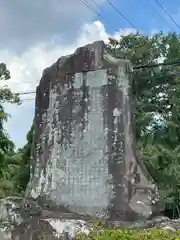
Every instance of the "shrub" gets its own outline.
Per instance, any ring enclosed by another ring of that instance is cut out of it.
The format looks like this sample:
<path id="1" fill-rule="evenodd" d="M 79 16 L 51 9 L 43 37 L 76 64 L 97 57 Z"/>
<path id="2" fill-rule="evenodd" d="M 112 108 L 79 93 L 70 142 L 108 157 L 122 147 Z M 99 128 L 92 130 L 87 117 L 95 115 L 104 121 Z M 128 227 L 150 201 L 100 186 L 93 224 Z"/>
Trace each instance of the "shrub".
<path id="1" fill-rule="evenodd" d="M 140 230 L 120 229 L 108 229 L 100 227 L 95 226 L 92 230 L 88 235 L 84 233 L 79 233 L 77 237 L 77 240 L 180 240 L 180 231 L 173 232 L 173 231 L 168 230 L 156 229 Z"/>

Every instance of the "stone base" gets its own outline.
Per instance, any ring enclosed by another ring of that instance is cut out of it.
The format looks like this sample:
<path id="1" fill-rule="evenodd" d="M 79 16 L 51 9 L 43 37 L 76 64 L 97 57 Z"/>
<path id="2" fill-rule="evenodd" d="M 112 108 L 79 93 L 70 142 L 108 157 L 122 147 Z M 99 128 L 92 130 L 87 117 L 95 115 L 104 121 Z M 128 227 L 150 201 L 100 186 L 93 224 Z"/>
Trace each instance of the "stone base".
<path id="1" fill-rule="evenodd" d="M 91 231 L 93 223 L 97 221 L 87 216 L 79 216 L 73 213 L 54 210 L 51 209 L 47 210 L 42 209 L 41 206 L 31 199 L 23 199 L 16 197 L 8 197 L 0 200 L 0 215 L 1 219 L 0 224 L 0 240 L 34 240 L 40 239 L 51 240 L 55 240 L 62 239 L 60 240 L 74 239 L 75 235 L 79 232 L 84 232 L 88 234 Z M 150 220 L 126 222 L 113 220 L 109 221 L 104 220 L 105 227 L 110 228 L 124 228 L 137 229 L 160 228 L 165 229 L 173 231 L 180 230 L 180 219 L 172 220 L 168 218 L 163 216 L 159 216 Z"/>

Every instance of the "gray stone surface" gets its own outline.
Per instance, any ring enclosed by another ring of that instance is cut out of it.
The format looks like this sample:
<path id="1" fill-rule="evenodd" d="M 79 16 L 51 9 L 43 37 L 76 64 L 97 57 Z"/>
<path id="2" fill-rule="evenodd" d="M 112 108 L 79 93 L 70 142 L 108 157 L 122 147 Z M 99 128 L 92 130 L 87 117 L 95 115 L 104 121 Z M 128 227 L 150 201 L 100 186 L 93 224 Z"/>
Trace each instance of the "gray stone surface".
<path id="1" fill-rule="evenodd" d="M 10 232 L 6 232 L 6 237 L 9 236 L 8 240 L 12 239 L 13 240 L 35 240 L 39 239 L 48 240 L 62 240 L 75 239 L 76 234 L 82 232 L 88 234 L 92 229 L 92 222 L 90 221 L 71 218 L 71 219 L 62 216 L 58 218 L 52 217 L 33 217 L 22 223 Z M 111 224 L 106 224 L 106 227 L 121 228 L 140 230 L 145 229 L 155 228 L 160 229 L 164 229 L 169 231 L 173 231 L 180 230 L 180 219 L 173 220 L 160 216 L 160 217 L 150 220 L 135 222 L 131 223 L 133 222 L 112 221 Z"/>
<path id="2" fill-rule="evenodd" d="M 67 219 L 47 218 L 42 219 L 38 218 L 40 219 L 32 219 L 25 223 L 23 223 L 11 232 L 12 236 L 12 240 L 31 240 L 29 239 L 36 240 L 41 240 L 39 239 L 48 240 L 52 240 L 63 239 L 64 233 L 68 233 L 68 238 L 64 239 L 64 240 L 73 239 L 74 239 L 76 235 L 80 232 L 89 233 L 91 229 L 92 225 L 82 220 L 71 219 L 71 220 Z"/>
<path id="3" fill-rule="evenodd" d="M 102 40 L 80 48 L 72 55 L 62 57 L 50 67 L 45 69 L 36 92 L 35 131 L 31 171 L 31 178 L 26 195 L 35 198 L 43 204 L 48 203 L 50 207 L 61 208 L 74 213 L 104 218 L 117 219 L 124 221 L 150 218 L 154 211 L 158 212 L 159 193 L 151 178 L 143 164 L 136 156 L 134 134 L 134 121 L 131 106 L 131 85 L 130 78 L 131 66 L 129 61 L 122 59 L 115 59 L 105 50 L 105 45 Z"/>
<path id="4" fill-rule="evenodd" d="M 7 197 L 3 199 L 0 200 L 0 226 L 2 225 L 6 228 L 7 226 L 7 228 L 12 226 L 16 226 L 23 222 L 23 219 L 19 211 L 21 207 L 21 205 L 23 201 L 23 199 L 19 197 L 15 197 L 16 196 L 12 197 Z"/>

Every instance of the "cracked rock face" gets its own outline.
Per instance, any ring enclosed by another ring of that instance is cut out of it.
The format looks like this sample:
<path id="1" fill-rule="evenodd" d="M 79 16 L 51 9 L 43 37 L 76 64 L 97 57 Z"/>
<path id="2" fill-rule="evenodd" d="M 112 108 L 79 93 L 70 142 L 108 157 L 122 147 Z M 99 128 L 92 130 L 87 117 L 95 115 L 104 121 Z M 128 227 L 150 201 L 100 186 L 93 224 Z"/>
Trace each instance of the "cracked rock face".
<path id="1" fill-rule="evenodd" d="M 143 164 L 136 156 L 134 133 L 134 120 L 131 105 L 131 85 L 130 78 L 131 66 L 128 60 L 113 58 L 106 50 L 105 45 L 101 40 L 92 44 L 77 49 L 74 54 L 60 58 L 57 62 L 45 70 L 36 91 L 35 132 L 32 158 L 31 177 L 26 196 L 32 197 L 44 204 L 50 203 L 50 208 L 61 208 L 74 213 L 111 219 L 118 219 L 126 221 L 149 218 L 154 212 L 158 212 L 159 195 L 157 189 Z"/>

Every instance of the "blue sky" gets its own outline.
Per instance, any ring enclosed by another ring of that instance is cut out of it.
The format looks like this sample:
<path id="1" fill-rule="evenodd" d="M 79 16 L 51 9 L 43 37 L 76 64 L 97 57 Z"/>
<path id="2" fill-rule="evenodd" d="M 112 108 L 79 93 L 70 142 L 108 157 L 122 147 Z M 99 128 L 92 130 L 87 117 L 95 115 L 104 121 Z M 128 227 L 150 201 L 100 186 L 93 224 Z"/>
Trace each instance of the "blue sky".
<path id="1" fill-rule="evenodd" d="M 180 28 L 179 30 L 175 24 L 174 24 L 162 10 L 158 5 L 155 0 L 115 0 L 111 1 L 123 14 L 127 16 L 130 21 L 141 31 L 146 32 L 144 33 L 150 34 L 153 29 L 168 31 L 169 29 L 168 25 L 161 19 L 151 7 L 155 8 L 158 13 L 173 27 L 175 31 L 179 32 Z M 106 27 L 107 31 L 111 32 L 114 31 L 114 28 L 127 28 L 131 27 L 129 23 L 125 20 L 106 2 L 104 8 L 108 12 L 109 18 L 103 14 L 100 18 L 104 23 Z M 161 4 L 176 21 L 180 23 L 180 17 L 178 17 L 180 10 L 180 2 L 177 0 L 170 1 L 168 0 L 158 0 Z"/>
<path id="2" fill-rule="evenodd" d="M 93 0 L 85 0 L 91 5 L 95 7 L 101 15 L 99 18 L 94 12 L 89 10 L 80 0 L 18 0 L 14 1 L 10 0 L 0 0 L 0 30 L 1 34 L 0 43 L 0 60 L 6 63 L 11 72 L 11 79 L 8 83 L 9 87 L 15 92 L 35 91 L 44 68 L 50 65 L 61 56 L 73 52 L 77 47 L 96 40 L 107 39 L 109 35 L 115 35 L 116 29 L 120 29 L 125 32 L 129 32 L 132 26 L 125 20 L 108 4 L 106 0 L 94 0 L 108 14 L 105 14 L 93 5 Z M 169 24 L 175 31 L 180 32 L 178 28 L 163 12 L 157 4 L 155 0 L 110 0 L 139 30 L 147 34 L 152 34 L 152 32 L 162 30 L 166 32 L 170 30 L 168 24 L 161 19 L 149 5 L 149 1 L 156 10 Z M 25 136 L 31 125 L 34 114 L 34 101 L 35 95 L 31 94 L 22 96 L 22 99 L 30 99 L 26 101 L 23 101 L 22 105 L 18 107 L 7 104 L 5 105 L 7 112 L 11 114 L 11 117 L 5 126 L 10 136 L 17 145 L 17 147 L 23 146 L 25 142 Z M 171 16 L 180 24 L 180 2 L 176 0 L 171 1 L 167 0 L 158 0 L 166 9 Z"/>

